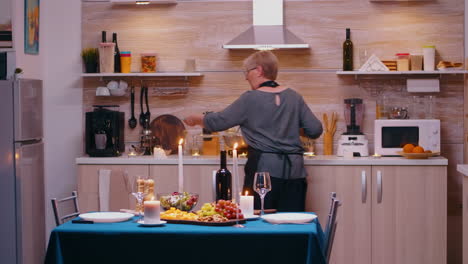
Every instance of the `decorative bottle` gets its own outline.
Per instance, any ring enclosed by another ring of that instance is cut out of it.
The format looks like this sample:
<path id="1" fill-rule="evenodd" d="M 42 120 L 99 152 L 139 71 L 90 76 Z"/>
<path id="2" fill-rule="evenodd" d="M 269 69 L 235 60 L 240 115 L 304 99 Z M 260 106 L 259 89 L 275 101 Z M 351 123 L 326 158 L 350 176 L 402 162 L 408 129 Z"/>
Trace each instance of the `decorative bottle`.
<path id="1" fill-rule="evenodd" d="M 343 44 L 343 71 L 353 71 L 353 44 L 350 38 L 350 30 L 348 27 L 346 30 L 346 39 Z"/>
<path id="2" fill-rule="evenodd" d="M 147 201 L 156 200 L 156 198 L 154 194 L 154 188 L 155 183 L 153 179 L 149 179 L 145 181 L 145 194 L 144 201 Z"/>
<path id="3" fill-rule="evenodd" d="M 114 71 L 115 73 L 119 73 L 121 72 L 121 68 L 120 53 L 117 41 L 117 33 L 113 33 L 113 38 L 112 42 L 115 43 L 114 61 Z"/>
<path id="4" fill-rule="evenodd" d="M 106 31 L 102 31 L 101 36 L 101 43 L 106 43 L 107 42 Z"/>
<path id="5" fill-rule="evenodd" d="M 227 200 L 231 200 L 232 198 L 232 179 L 231 172 L 227 169 L 226 162 L 226 151 L 222 151 L 220 152 L 221 160 L 220 169 L 217 171 L 216 176 L 216 201 L 221 200 L 219 199 Z"/>

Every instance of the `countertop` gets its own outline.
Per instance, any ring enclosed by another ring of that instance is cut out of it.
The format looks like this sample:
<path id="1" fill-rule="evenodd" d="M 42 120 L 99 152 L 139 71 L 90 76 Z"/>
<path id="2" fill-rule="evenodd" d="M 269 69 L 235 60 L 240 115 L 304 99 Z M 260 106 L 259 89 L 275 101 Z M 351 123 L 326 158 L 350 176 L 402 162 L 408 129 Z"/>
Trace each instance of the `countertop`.
<path id="1" fill-rule="evenodd" d="M 305 156 L 305 165 L 388 165 L 417 166 L 433 165 L 434 166 L 448 166 L 448 160 L 442 156 L 436 157 L 432 157 L 428 159 L 408 159 L 401 157 L 385 157 L 375 158 L 371 156 L 369 157 L 362 157 L 348 158 L 333 156 L 316 155 L 318 156 L 309 157 Z M 80 157 L 76 159 L 76 164 L 81 165 L 97 165 L 101 164 L 124 165 L 174 165 L 178 164 L 178 155 L 171 155 L 164 159 L 156 159 L 150 156 L 129 157 L 125 154 L 120 157 L 111 157 L 107 158 L 95 157 Z M 186 165 L 219 165 L 220 161 L 218 156 L 201 156 L 197 157 L 187 156 L 183 156 L 183 163 Z M 247 159 L 245 158 L 239 158 L 239 164 L 244 165 Z M 228 158 L 228 164 L 232 164 L 232 158 Z M 468 175 L 468 164 L 465 169 Z"/>
<path id="2" fill-rule="evenodd" d="M 464 176 L 468 177 L 468 164 L 458 164 L 457 167 L 457 171 L 463 174 L 464 174 Z"/>

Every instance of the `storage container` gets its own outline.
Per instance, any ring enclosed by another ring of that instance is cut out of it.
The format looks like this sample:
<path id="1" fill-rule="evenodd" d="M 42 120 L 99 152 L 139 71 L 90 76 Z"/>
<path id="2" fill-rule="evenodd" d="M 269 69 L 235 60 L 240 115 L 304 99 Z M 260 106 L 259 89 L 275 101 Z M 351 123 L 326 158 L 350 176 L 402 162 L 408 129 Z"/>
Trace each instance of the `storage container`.
<path id="1" fill-rule="evenodd" d="M 397 53 L 396 56 L 397 56 L 396 61 L 397 59 L 397 70 L 400 71 L 409 71 L 409 58 L 410 54 L 408 53 Z"/>
<path id="2" fill-rule="evenodd" d="M 121 73 L 130 73 L 131 71 L 131 52 L 129 51 L 124 51 L 120 52 L 121 69 Z"/>
<path id="3" fill-rule="evenodd" d="M 435 69 L 435 46 L 429 45 L 423 47 L 424 65 L 424 71 L 434 71 Z"/>
<path id="4" fill-rule="evenodd" d="M 114 71 L 114 61 L 115 43 L 100 43 L 99 48 L 100 73 L 113 73 Z"/>
<path id="5" fill-rule="evenodd" d="M 156 54 L 154 53 L 142 53 L 141 56 L 141 71 L 147 73 L 152 73 L 156 72 Z"/>

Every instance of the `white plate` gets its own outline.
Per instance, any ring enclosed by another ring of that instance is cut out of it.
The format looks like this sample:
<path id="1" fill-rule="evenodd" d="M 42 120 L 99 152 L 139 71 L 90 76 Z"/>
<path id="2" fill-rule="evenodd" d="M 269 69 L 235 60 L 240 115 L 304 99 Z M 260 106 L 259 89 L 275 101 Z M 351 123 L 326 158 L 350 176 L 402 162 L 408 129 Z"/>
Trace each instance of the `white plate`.
<path id="1" fill-rule="evenodd" d="M 263 219 L 269 222 L 274 224 L 291 223 L 298 224 L 307 223 L 317 218 L 317 216 L 312 214 L 298 213 L 278 213 L 276 214 L 271 214 L 262 216 Z"/>
<path id="2" fill-rule="evenodd" d="M 166 221 L 161 220 L 160 223 L 156 224 L 146 224 L 145 225 L 144 220 L 140 220 L 139 222 L 138 220 L 138 224 L 141 226 L 148 227 L 154 227 L 161 226 L 167 223 Z"/>
<path id="3" fill-rule="evenodd" d="M 258 215 L 244 215 L 245 220 L 254 220 L 260 218 L 260 216 Z"/>
<path id="4" fill-rule="evenodd" d="M 95 223 L 105 223 L 120 222 L 125 221 L 133 217 L 134 215 L 129 213 L 113 212 L 96 212 L 94 213 L 90 213 L 80 214 L 79 217 L 85 220 L 97 222 Z"/>

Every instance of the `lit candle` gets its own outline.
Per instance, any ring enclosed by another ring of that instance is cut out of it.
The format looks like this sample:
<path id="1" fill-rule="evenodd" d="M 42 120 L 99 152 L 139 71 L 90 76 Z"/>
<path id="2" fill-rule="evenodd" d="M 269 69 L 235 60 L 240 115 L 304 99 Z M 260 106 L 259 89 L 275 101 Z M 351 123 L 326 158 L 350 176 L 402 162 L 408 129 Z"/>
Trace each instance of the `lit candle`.
<path id="1" fill-rule="evenodd" d="M 160 201 L 148 200 L 150 201 L 144 201 L 144 223 L 147 224 L 159 224 L 160 222 Z"/>
<path id="2" fill-rule="evenodd" d="M 136 153 L 133 151 L 131 151 L 128 153 L 128 157 L 136 157 Z"/>
<path id="3" fill-rule="evenodd" d="M 371 156 L 374 158 L 381 158 L 381 155 L 376 153 L 373 155 Z"/>
<path id="4" fill-rule="evenodd" d="M 178 188 L 178 192 L 181 193 L 183 192 L 183 154 L 182 145 L 183 141 L 182 137 L 179 141 L 178 150 L 178 184 L 179 184 Z"/>
<path id="5" fill-rule="evenodd" d="M 246 191 L 244 196 L 240 196 L 240 208 L 245 217 L 254 215 L 254 196 L 249 196 L 247 191 Z"/>

